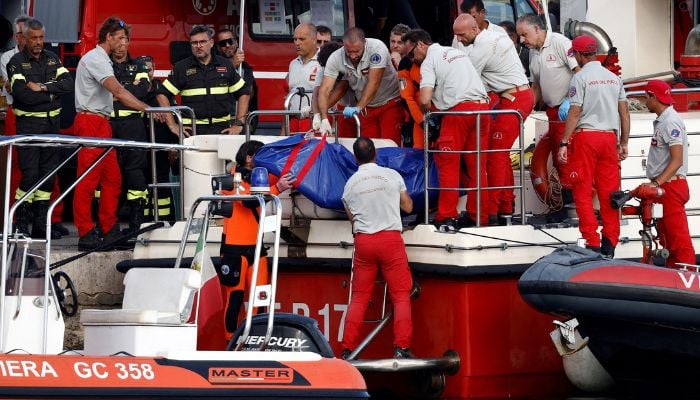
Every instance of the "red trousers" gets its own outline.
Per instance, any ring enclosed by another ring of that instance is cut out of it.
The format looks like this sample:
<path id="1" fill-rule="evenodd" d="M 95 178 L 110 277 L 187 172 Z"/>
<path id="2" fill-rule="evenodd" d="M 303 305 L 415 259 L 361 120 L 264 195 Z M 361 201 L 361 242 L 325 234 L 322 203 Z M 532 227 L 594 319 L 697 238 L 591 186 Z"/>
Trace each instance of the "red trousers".
<path id="1" fill-rule="evenodd" d="M 412 285 L 412 278 L 408 263 L 403 240 L 399 231 L 383 231 L 372 234 L 355 233 L 355 248 L 353 262 L 352 296 L 345 321 L 342 344 L 343 348 L 354 350 L 363 338 L 359 337 L 365 314 L 374 286 L 377 273 L 379 269 L 387 283 L 389 295 L 393 306 L 394 332 L 394 345 L 404 348 L 411 348 L 412 334 L 412 326 L 410 296 L 410 292 Z"/>
<path id="2" fill-rule="evenodd" d="M 488 148 L 492 150 L 499 149 L 511 149 L 519 134 L 520 123 L 516 115 L 509 114 L 499 114 L 491 122 L 489 143 Z M 506 186 L 514 186 L 514 179 L 509 152 L 496 152 L 487 154 L 487 170 L 489 186 L 493 187 Z M 524 122 L 532 111 L 534 104 L 534 95 L 531 89 L 528 89 L 511 93 L 512 100 L 501 96 L 494 110 L 516 110 L 521 116 Z M 489 191 L 488 215 L 513 214 L 513 203 L 515 199 L 514 189 L 498 189 Z"/>
<path id="3" fill-rule="evenodd" d="M 562 139 L 565 126 L 565 121 L 560 121 L 558 115 L 558 107 L 547 107 L 546 112 L 549 121 L 547 137 L 549 141 L 553 163 L 558 173 L 560 182 L 565 189 L 572 189 L 571 172 L 569 164 L 562 164 L 558 157 L 559 145 Z"/>
<path id="4" fill-rule="evenodd" d="M 685 210 L 685 205 L 690 198 L 687 180 L 683 179 L 677 179 L 666 182 L 661 186 L 665 192 L 660 202 L 663 206 L 663 218 L 657 221 L 657 228 L 662 246 L 670 251 L 670 255 L 666 262 L 667 266 L 674 267 L 677 263 L 696 264 L 696 258 L 689 231 L 687 216 Z"/>
<path id="5" fill-rule="evenodd" d="M 311 119 L 307 118 L 302 119 L 290 117 L 290 130 L 289 134 L 301 132 L 308 132 L 311 128 Z"/>
<path id="6" fill-rule="evenodd" d="M 74 221 L 80 237 L 84 236 L 95 226 L 91 216 L 91 208 L 95 190 L 100 187 L 99 211 L 98 215 L 100 228 L 104 233 L 109 232 L 117 221 L 116 213 L 121 187 L 121 177 L 115 150 L 113 150 L 76 186 L 73 205 Z M 85 137 L 112 138 L 112 133 L 110 123 L 100 116 L 84 114 L 77 114 L 74 123 L 74 131 L 77 136 Z M 105 149 L 93 148 L 84 148 L 79 151 L 77 162 L 77 175 L 82 174 L 102 153 Z"/>
<path id="7" fill-rule="evenodd" d="M 17 149 L 13 148 L 13 157 L 10 188 L 10 206 L 14 204 L 15 200 L 15 194 L 22 178 L 22 172 L 19 167 Z M 8 106 L 5 122 L 5 136 L 13 136 L 17 134 L 16 129 L 16 118 L 12 110 L 12 106 Z M 52 223 L 62 222 L 63 202 L 59 202 L 54 209 L 51 219 Z M 52 201 L 59 197 L 61 193 L 58 180 L 56 178 L 50 200 Z"/>
<path id="8" fill-rule="evenodd" d="M 569 167 L 572 172 L 573 195 L 579 220 L 579 230 L 589 246 L 600 247 L 601 239 L 597 231 L 598 223 L 592 203 L 593 189 L 595 187 L 600 205 L 600 214 L 603 224 L 601 234 L 609 240 L 614 247 L 618 244 L 620 231 L 620 223 L 618 211 L 612 208 L 610 204 L 610 194 L 619 189 L 620 173 L 616 134 L 612 132 L 582 130 L 574 134 L 568 148 L 568 159 Z"/>
<path id="9" fill-rule="evenodd" d="M 364 111 L 359 114 L 361 129 L 361 133 L 362 137 L 389 139 L 393 140 L 397 145 L 401 145 L 401 136 L 400 132 L 402 124 L 406 120 L 405 111 L 398 98 L 390 100 L 388 103 L 378 107 L 366 107 Z M 357 137 L 356 123 L 354 118 L 343 118 L 339 120 L 338 131 L 339 137 Z"/>
<path id="10" fill-rule="evenodd" d="M 477 188 L 477 177 L 480 176 L 480 185 L 483 189 L 488 186 L 487 171 L 487 158 L 486 153 L 480 155 L 480 173 L 477 175 L 477 154 L 436 153 L 434 158 L 438 172 L 440 187 L 445 188 L 455 188 L 460 187 L 460 159 L 463 159 L 466 166 L 466 170 L 464 182 L 468 188 Z M 476 122 L 478 118 L 474 115 L 465 116 L 453 115 L 445 115 L 442 120 L 440 136 L 436 142 L 438 150 L 473 151 L 477 150 Z M 458 217 L 457 207 L 459 192 L 452 190 L 439 191 L 438 209 L 435 219 L 440 220 Z M 483 113 L 480 117 L 480 130 L 479 141 L 481 150 L 488 149 L 489 136 L 490 116 Z M 470 101 L 461 103 L 450 109 L 450 111 L 465 111 L 488 110 L 490 104 Z M 477 221 L 477 210 L 476 191 L 469 191 L 467 199 L 467 213 L 472 220 Z M 488 191 L 482 190 L 480 194 L 481 206 L 480 223 L 488 224 L 487 204 L 488 200 Z"/>

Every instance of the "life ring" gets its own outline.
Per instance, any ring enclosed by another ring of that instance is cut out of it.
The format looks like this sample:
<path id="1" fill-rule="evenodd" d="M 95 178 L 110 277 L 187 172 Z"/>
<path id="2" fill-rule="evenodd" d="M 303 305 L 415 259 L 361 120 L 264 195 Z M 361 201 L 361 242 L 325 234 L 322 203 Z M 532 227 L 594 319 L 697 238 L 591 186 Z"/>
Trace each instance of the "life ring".
<path id="1" fill-rule="evenodd" d="M 548 164 L 551 152 L 549 141 L 546 134 L 537 143 L 533 152 L 530 165 L 530 175 L 533 187 L 537 195 L 542 202 L 552 208 L 552 199 L 550 193 L 550 186 L 548 168 Z"/>

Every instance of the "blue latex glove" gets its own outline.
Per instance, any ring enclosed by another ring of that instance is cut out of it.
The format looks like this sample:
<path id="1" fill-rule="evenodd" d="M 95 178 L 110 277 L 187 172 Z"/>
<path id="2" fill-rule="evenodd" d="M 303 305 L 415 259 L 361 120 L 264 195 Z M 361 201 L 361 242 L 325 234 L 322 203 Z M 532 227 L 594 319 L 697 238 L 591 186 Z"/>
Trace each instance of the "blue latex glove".
<path id="1" fill-rule="evenodd" d="M 558 113 L 558 114 L 560 121 L 565 121 L 567 118 L 570 107 L 570 101 L 568 97 L 566 97 L 559 106 Z"/>
<path id="2" fill-rule="evenodd" d="M 356 114 L 358 114 L 360 113 L 360 109 L 357 107 L 345 107 L 343 111 L 343 114 L 345 118 L 349 118 Z"/>

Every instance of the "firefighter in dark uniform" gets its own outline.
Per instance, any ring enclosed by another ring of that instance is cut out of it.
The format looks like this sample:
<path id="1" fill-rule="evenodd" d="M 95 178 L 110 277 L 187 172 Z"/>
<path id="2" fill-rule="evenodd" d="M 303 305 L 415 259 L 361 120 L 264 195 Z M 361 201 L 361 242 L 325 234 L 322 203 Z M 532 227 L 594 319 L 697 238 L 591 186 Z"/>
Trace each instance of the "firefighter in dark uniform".
<path id="1" fill-rule="evenodd" d="M 152 56 L 146 55 L 137 57 L 137 61 L 143 62 L 146 66 L 150 81 L 148 90 L 145 101 L 149 106 L 158 107 L 157 94 L 162 88 L 162 82 L 158 79 L 154 79 L 155 62 Z M 178 156 L 178 152 L 173 150 L 171 151 L 157 151 L 155 156 L 156 170 L 157 183 L 168 183 L 170 179 L 171 166 Z M 171 188 L 159 188 L 157 192 L 158 196 L 158 204 L 157 211 L 159 220 L 175 221 L 175 213 Z M 177 144 L 179 139 L 171 133 L 166 124 L 154 118 L 154 124 L 155 142 Z M 154 196 L 151 196 L 149 205 L 144 212 L 147 219 L 152 215 L 153 211 L 152 201 L 154 201 Z M 144 118 L 147 132 L 150 132 L 150 118 Z M 177 174 L 180 171 L 176 168 L 173 173 Z M 170 105 L 176 105 L 174 102 Z M 150 166 L 148 171 L 151 171 Z"/>
<path id="2" fill-rule="evenodd" d="M 126 200 L 129 207 L 129 231 L 134 232 L 139 229 L 144 217 L 144 211 L 148 198 L 148 194 L 146 177 L 147 153 L 141 150 L 117 149 L 118 162 L 126 190 Z M 145 102 L 146 97 L 149 87 L 149 77 L 146 65 L 144 63 L 131 58 L 128 52 L 129 40 L 127 39 L 126 45 L 111 54 L 111 59 L 113 64 L 114 76 L 121 85 L 138 99 Z M 149 142 L 143 119 L 143 112 L 128 107 L 116 99 L 113 104 L 114 109 L 109 118 L 114 138 L 143 142 Z"/>
<path id="3" fill-rule="evenodd" d="M 202 25 L 195 25 L 190 32 L 190 42 L 193 55 L 175 64 L 169 76 L 163 83 L 163 87 L 157 98 L 161 107 L 170 105 L 169 99 L 179 94 L 182 100 L 182 105 L 191 107 L 195 111 L 197 135 L 218 134 L 241 134 L 250 99 L 248 86 L 238 74 L 229 60 L 211 53 L 213 45 L 213 32 L 209 27 Z M 233 119 L 230 113 L 230 94 L 234 94 L 238 103 L 237 115 Z M 167 115 L 167 124 L 171 131 L 176 135 L 180 132 L 171 114 Z M 183 122 L 186 126 L 191 123 L 190 118 L 183 118 Z M 186 129 L 185 134 L 189 137 L 190 131 Z"/>
<path id="4" fill-rule="evenodd" d="M 23 33 L 27 41 L 24 50 L 14 55 L 10 60 L 7 66 L 8 75 L 14 100 L 14 112 L 16 116 L 17 132 L 21 134 L 58 134 L 60 129 L 60 96 L 73 92 L 73 80 L 68 71 L 61 63 L 57 55 L 44 49 L 44 25 L 36 19 L 30 19 L 25 22 Z M 15 195 L 18 200 L 38 181 L 60 163 L 60 152 L 53 146 L 31 146 L 18 148 L 19 164 L 22 174 L 22 179 Z M 53 176 L 41 185 L 38 189 L 17 211 L 17 229 L 28 233 L 30 202 L 34 216 L 32 232 L 32 238 L 46 238 L 46 221 L 51 192 L 57 177 Z"/>

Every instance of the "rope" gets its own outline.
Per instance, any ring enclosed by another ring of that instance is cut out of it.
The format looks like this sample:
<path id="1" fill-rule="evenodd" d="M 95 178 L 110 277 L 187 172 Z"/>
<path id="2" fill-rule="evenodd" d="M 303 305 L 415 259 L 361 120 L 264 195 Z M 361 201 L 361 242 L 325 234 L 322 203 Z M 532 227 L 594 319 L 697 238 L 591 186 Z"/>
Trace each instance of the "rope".
<path id="1" fill-rule="evenodd" d="M 549 183 L 548 188 L 545 199 L 545 203 L 550 209 L 550 211 L 556 211 L 561 210 L 563 206 L 562 193 L 562 186 L 557 171 L 554 167 L 549 170 L 548 179 Z"/>
<path id="2" fill-rule="evenodd" d="M 494 240 L 507 242 L 526 245 L 537 247 L 558 248 L 558 246 L 552 245 L 533 243 L 514 240 L 495 237 L 468 232 L 464 232 L 457 230 L 456 233 L 477 237 Z M 554 238 L 557 240 L 561 242 L 561 240 Z"/>

